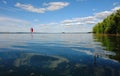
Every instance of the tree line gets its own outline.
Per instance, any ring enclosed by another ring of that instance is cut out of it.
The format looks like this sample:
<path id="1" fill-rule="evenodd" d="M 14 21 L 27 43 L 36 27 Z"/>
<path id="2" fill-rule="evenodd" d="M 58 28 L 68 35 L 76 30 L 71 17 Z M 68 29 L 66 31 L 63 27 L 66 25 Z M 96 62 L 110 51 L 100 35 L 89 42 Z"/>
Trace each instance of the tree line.
<path id="1" fill-rule="evenodd" d="M 93 28 L 93 32 L 99 34 L 120 34 L 120 9 L 118 10 L 114 13 L 113 13 L 105 18 L 102 22 L 97 23 Z"/>

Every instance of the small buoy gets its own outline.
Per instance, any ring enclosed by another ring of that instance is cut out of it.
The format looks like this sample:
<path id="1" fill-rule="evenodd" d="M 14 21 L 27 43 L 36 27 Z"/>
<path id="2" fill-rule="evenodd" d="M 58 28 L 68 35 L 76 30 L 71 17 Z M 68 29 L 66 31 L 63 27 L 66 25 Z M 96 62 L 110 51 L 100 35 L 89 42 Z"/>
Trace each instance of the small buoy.
<path id="1" fill-rule="evenodd" d="M 32 32 L 34 32 L 34 29 L 32 28 L 29 30 Z"/>

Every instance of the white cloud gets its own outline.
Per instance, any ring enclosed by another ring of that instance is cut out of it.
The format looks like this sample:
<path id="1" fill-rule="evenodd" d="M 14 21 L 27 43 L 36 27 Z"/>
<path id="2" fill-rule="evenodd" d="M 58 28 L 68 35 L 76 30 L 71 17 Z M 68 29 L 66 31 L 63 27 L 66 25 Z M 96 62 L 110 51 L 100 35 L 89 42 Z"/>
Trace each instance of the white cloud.
<path id="1" fill-rule="evenodd" d="M 18 19 L 6 17 L 0 17 L 0 32 L 7 32 L 20 31 L 18 32 L 22 31 L 26 31 L 26 28 L 27 30 L 30 24 L 28 21 L 25 21 Z M 27 25 L 28 25 L 28 26 L 27 27 Z"/>
<path id="2" fill-rule="evenodd" d="M 76 21 L 73 20 L 65 20 L 60 23 L 66 24 L 67 23 L 72 23 Z"/>
<path id="3" fill-rule="evenodd" d="M 15 6 L 25 10 L 28 11 L 38 13 L 43 13 L 47 11 L 51 11 L 58 10 L 64 8 L 64 7 L 69 5 L 69 3 L 67 2 L 52 2 L 48 3 L 44 3 L 43 5 L 47 7 L 41 8 L 37 8 L 33 6 L 30 4 L 26 4 L 16 3 Z"/>
<path id="4" fill-rule="evenodd" d="M 114 12 L 119 9 L 120 9 L 120 6 L 118 6 L 114 8 L 113 7 L 112 12 Z"/>
<path id="5" fill-rule="evenodd" d="M 63 26 L 64 25 L 85 25 L 98 23 L 94 21 L 96 21 L 96 18 L 93 16 L 89 16 L 87 17 L 75 18 L 74 18 L 70 20 L 65 20 L 61 22 Z"/>
<path id="6" fill-rule="evenodd" d="M 95 18 L 100 19 L 104 19 L 105 18 L 113 12 L 111 11 L 102 11 L 104 12 L 100 12 L 95 14 Z"/>
<path id="7" fill-rule="evenodd" d="M 100 19 L 101 20 L 105 18 L 111 14 L 115 12 L 116 12 L 116 10 L 120 9 L 120 6 L 116 6 L 118 7 L 115 7 L 109 11 L 104 11 L 96 13 L 94 15 L 96 19 Z"/>
<path id="8" fill-rule="evenodd" d="M 3 3 L 6 4 L 7 4 L 7 1 L 6 0 L 2 0 Z"/>
<path id="9" fill-rule="evenodd" d="M 65 7 L 66 6 L 70 5 L 69 4 L 68 2 L 51 2 L 45 5 L 47 6 L 46 9 L 50 11 L 58 10 Z"/>
<path id="10" fill-rule="evenodd" d="M 98 22 L 92 21 L 86 21 L 85 24 L 92 25 L 94 25 Z"/>
<path id="11" fill-rule="evenodd" d="M 46 9 L 44 8 L 36 8 L 33 6 L 29 4 L 25 5 L 26 4 L 16 3 L 15 6 L 25 10 L 27 11 L 39 13 L 44 13 Z"/>
<path id="12" fill-rule="evenodd" d="M 73 19 L 76 21 L 88 21 L 95 20 L 95 17 L 91 16 L 86 17 L 76 18 Z"/>
<path id="13" fill-rule="evenodd" d="M 18 19 L 11 18 L 5 17 L 0 17 L 0 23 L 8 23 L 8 22 L 14 24 L 14 23 L 18 23 L 19 25 L 19 23 L 24 24 L 29 24 L 29 22 Z M 9 25 L 11 24 L 7 24 Z"/>

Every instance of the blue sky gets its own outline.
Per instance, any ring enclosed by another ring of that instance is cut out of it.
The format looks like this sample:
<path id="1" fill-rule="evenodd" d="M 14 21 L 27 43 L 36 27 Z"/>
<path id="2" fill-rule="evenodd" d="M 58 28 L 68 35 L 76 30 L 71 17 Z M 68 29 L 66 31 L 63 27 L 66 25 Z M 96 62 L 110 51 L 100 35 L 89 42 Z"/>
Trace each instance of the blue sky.
<path id="1" fill-rule="evenodd" d="M 106 17 L 117 10 L 118 9 L 120 9 L 120 1 L 118 0 L 0 0 L 0 32 L 29 32 L 31 27 L 33 27 L 36 33 L 37 32 L 87 32 L 92 31 L 92 27 L 97 23 L 101 21 Z"/>

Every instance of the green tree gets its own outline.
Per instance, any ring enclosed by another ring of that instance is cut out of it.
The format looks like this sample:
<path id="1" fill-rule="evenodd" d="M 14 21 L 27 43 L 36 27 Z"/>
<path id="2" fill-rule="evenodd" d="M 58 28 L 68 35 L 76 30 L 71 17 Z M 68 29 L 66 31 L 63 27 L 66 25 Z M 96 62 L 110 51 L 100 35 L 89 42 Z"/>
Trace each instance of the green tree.
<path id="1" fill-rule="evenodd" d="M 93 28 L 93 32 L 95 33 L 108 34 L 120 34 L 120 9 L 118 10 L 117 11 L 106 18 L 100 23 L 96 24 Z"/>

